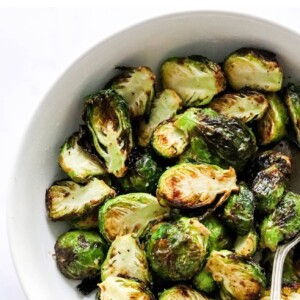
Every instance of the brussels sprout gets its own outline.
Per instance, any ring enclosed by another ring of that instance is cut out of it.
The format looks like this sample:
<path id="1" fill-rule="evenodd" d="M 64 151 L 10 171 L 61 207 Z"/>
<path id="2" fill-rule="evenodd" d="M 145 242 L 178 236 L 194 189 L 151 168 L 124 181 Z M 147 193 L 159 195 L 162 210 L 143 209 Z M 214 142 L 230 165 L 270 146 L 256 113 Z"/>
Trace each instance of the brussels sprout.
<path id="1" fill-rule="evenodd" d="M 231 194 L 224 208 L 223 217 L 224 220 L 229 227 L 236 231 L 238 235 L 243 235 L 247 234 L 254 225 L 254 220 L 255 200 L 253 194 L 249 189 L 245 183 L 241 182 L 239 185 L 239 192 Z"/>
<path id="2" fill-rule="evenodd" d="M 292 192 L 287 192 L 281 200 L 276 208 L 273 213 L 265 218 L 260 226 L 261 234 L 261 242 L 260 244 L 262 248 L 268 248 L 274 252 L 280 242 L 285 241 L 289 239 L 294 237 L 300 230 L 300 196 Z"/>
<path id="3" fill-rule="evenodd" d="M 300 283 L 298 283 L 291 286 L 286 286 L 282 287 L 281 292 L 281 300 L 299 300 L 300 298 Z M 262 298 L 260 299 L 263 300 L 271 300 L 270 294 L 270 290 L 266 290 L 264 293 Z"/>
<path id="4" fill-rule="evenodd" d="M 286 105 L 296 134 L 296 138 L 299 144 L 300 142 L 300 86 L 297 86 L 293 84 L 289 84 L 285 90 L 284 95 L 284 100 Z"/>
<path id="5" fill-rule="evenodd" d="M 121 195 L 113 199 L 106 202 L 99 210 L 99 230 L 108 241 L 113 241 L 117 236 L 121 236 L 126 234 L 133 233 L 135 237 L 140 237 L 145 231 L 151 222 L 161 220 L 169 215 L 170 211 L 169 207 L 162 207 L 154 196 L 146 193 L 129 193 L 131 194 Z"/>
<path id="6" fill-rule="evenodd" d="M 75 181 L 80 182 L 86 181 L 88 177 L 99 175 L 103 175 L 107 173 L 99 158 L 84 147 L 81 143 L 84 138 L 85 132 L 83 128 L 80 128 L 80 130 L 67 139 L 61 148 L 58 160 L 59 164 L 63 171 Z"/>
<path id="7" fill-rule="evenodd" d="M 288 120 L 288 115 L 287 110 L 284 105 L 282 101 L 277 94 L 273 93 L 266 93 L 266 97 L 269 102 L 269 106 L 264 115 L 257 123 L 257 129 L 259 140 L 260 145 L 266 145 L 272 143 L 280 141 L 287 134 L 286 127 Z"/>
<path id="8" fill-rule="evenodd" d="M 207 271 L 205 267 L 193 278 L 193 284 L 196 289 L 201 292 L 203 292 L 209 294 L 213 293 L 217 288 L 217 285 L 213 278 L 211 273 Z"/>
<path id="9" fill-rule="evenodd" d="M 251 121 L 260 119 L 263 115 L 267 109 L 269 104 L 267 100 L 263 94 L 258 92 L 248 90 L 250 91 L 238 92 L 229 92 L 215 98 L 212 101 L 209 105 L 209 107 L 222 114 L 230 118 L 234 117 L 240 119 L 242 122 L 247 123 Z"/>
<path id="10" fill-rule="evenodd" d="M 97 300 L 116 300 L 120 299 L 125 300 L 155 300 L 153 295 L 147 288 L 144 284 L 131 279 L 124 278 L 111 276 L 104 281 L 98 285 L 100 290 L 96 297 Z"/>
<path id="11" fill-rule="evenodd" d="M 194 106 L 200 106 L 208 104 L 215 95 L 223 91 L 226 86 L 226 82 L 220 66 L 216 63 L 204 57 L 198 55 L 194 55 L 189 57 L 176 57 L 167 59 L 163 64 L 161 68 L 162 81 L 164 88 L 174 89 L 183 100 L 186 107 Z"/>
<path id="12" fill-rule="evenodd" d="M 234 246 L 234 251 L 238 256 L 243 257 L 250 257 L 254 256 L 258 246 L 258 236 L 254 229 L 252 229 L 245 235 L 241 236 L 237 236 Z"/>
<path id="13" fill-rule="evenodd" d="M 159 178 L 162 172 L 162 168 L 154 159 L 150 152 L 144 148 L 134 148 L 129 157 L 128 162 L 128 170 L 125 177 L 120 178 L 119 182 L 124 192 L 150 192 L 152 193 L 155 189 Z"/>
<path id="14" fill-rule="evenodd" d="M 269 92 L 275 92 L 281 89 L 283 78 L 282 70 L 277 61 L 275 54 L 268 51 L 250 48 L 242 48 L 230 54 L 225 60 L 223 66 L 225 75 L 229 84 L 233 89 L 238 90 L 245 88 L 251 88 L 251 89 Z"/>
<path id="15" fill-rule="evenodd" d="M 129 113 L 127 104 L 123 98 L 115 92 L 111 90 L 104 90 L 86 97 L 84 118 L 93 137 L 94 146 L 101 157 L 104 159 L 108 172 L 113 174 L 117 177 L 121 177 L 125 175 L 126 169 L 125 163 L 131 151 L 132 145 L 132 130 L 129 117 Z"/>
<path id="16" fill-rule="evenodd" d="M 96 178 L 91 178 L 84 186 L 71 181 L 57 181 L 46 191 L 46 203 L 49 217 L 52 221 L 76 219 L 86 216 L 93 211 L 105 200 L 115 196 L 115 191 L 108 186 L 105 182 Z"/>
<path id="17" fill-rule="evenodd" d="M 162 203 L 166 202 L 171 206 L 181 208 L 196 208 L 213 203 L 218 195 L 222 195 L 218 201 L 218 205 L 221 205 L 230 195 L 231 191 L 237 191 L 238 187 L 236 184 L 236 174 L 233 168 L 229 167 L 228 171 L 217 166 L 201 164 L 197 165 L 189 163 L 183 163 L 174 166 L 165 171 L 159 179 L 157 191 L 157 198 Z"/>
<path id="18" fill-rule="evenodd" d="M 101 265 L 105 258 L 107 247 L 102 237 L 97 232 L 77 230 L 70 231 L 63 234 L 59 237 L 55 245 L 55 255 L 58 268 L 63 275 L 70 279 L 82 279 L 95 277 L 100 275 L 100 271 Z"/>
<path id="19" fill-rule="evenodd" d="M 211 233 L 209 237 L 208 244 L 208 252 L 215 250 L 229 249 L 231 247 L 232 243 L 232 235 L 231 233 L 226 226 L 222 223 L 220 219 L 214 216 L 210 216 L 202 220 L 202 224 L 207 228 L 208 228 Z"/>
<path id="20" fill-rule="evenodd" d="M 189 218 L 183 217 L 174 223 L 163 222 L 154 226 L 149 233 L 149 236 L 146 242 L 146 251 L 147 257 L 154 272 L 164 279 L 175 281 L 190 279 L 197 274 L 206 255 L 208 239 L 210 233 L 208 229 L 195 218 Z"/>
<path id="21" fill-rule="evenodd" d="M 118 276 L 128 278 L 133 278 L 145 283 L 145 284 L 149 284 L 151 281 L 151 276 L 148 270 L 148 266 L 145 251 L 140 248 L 136 239 L 130 234 L 122 236 L 117 236 L 116 238 L 112 243 L 108 251 L 107 256 L 101 268 L 101 278 L 102 282 L 111 276 Z"/>
<path id="22" fill-rule="evenodd" d="M 160 123 L 173 117 L 174 117 L 177 111 L 182 108 L 182 102 L 181 98 L 177 95 L 175 91 L 167 89 L 161 93 L 153 100 L 151 109 L 148 121 L 144 120 L 141 123 L 139 128 L 138 141 L 139 145 L 143 146 L 147 146 L 151 139 L 153 133 L 155 129 Z"/>
<path id="23" fill-rule="evenodd" d="M 225 250 L 220 251 L 213 251 L 207 261 L 206 268 L 212 275 L 215 281 L 218 282 L 221 288 L 220 293 L 221 299 L 241 299 L 246 300 L 257 299 L 260 295 L 264 288 L 266 279 L 260 267 L 252 262 L 245 262 L 237 257 L 231 251 Z"/>
<path id="24" fill-rule="evenodd" d="M 161 300 L 184 300 L 188 299 L 193 300 L 207 300 L 208 298 L 202 295 L 198 292 L 190 287 L 182 284 L 180 284 L 166 290 L 160 295 L 158 299 Z"/>
<path id="25" fill-rule="evenodd" d="M 96 210 L 82 218 L 71 220 L 69 220 L 69 224 L 70 224 L 72 228 L 81 229 L 81 230 L 94 229 L 98 228 L 98 211 Z"/>
<path id="26" fill-rule="evenodd" d="M 135 118 L 143 116 L 145 112 L 149 111 L 152 99 L 154 95 L 154 88 L 156 77 L 155 75 L 149 67 L 142 66 L 134 68 L 121 68 L 124 72 L 113 79 L 110 83 L 110 87 L 114 90 L 125 99 L 128 105 L 131 118 Z"/>

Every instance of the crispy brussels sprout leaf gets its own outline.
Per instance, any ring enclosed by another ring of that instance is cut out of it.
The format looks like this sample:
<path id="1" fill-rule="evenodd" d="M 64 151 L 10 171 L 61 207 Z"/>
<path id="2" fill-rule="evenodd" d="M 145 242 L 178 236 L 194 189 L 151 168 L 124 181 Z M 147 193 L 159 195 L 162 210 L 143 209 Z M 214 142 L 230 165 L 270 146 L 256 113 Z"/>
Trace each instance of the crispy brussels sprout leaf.
<path id="1" fill-rule="evenodd" d="M 276 208 L 273 213 L 265 218 L 260 226 L 261 234 L 261 241 L 260 246 L 263 248 L 268 248 L 274 252 L 280 242 L 289 240 L 295 236 L 300 230 L 300 196 L 292 192 L 287 192 L 281 200 Z"/>
<path id="2" fill-rule="evenodd" d="M 151 102 L 154 95 L 154 88 L 156 77 L 152 70 L 149 67 L 141 66 L 134 68 L 125 68 L 124 72 L 113 79 L 111 82 L 110 88 L 114 90 L 125 99 L 128 105 L 131 118 L 135 118 L 143 116 L 145 112 L 147 113 L 150 108 Z"/>
<path id="3" fill-rule="evenodd" d="M 101 277 L 102 281 L 106 280 L 109 276 L 119 276 L 127 278 L 134 278 L 148 285 L 151 281 L 151 276 L 148 270 L 148 265 L 145 251 L 141 249 L 136 239 L 130 234 L 122 236 L 117 236 L 115 240 L 112 243 L 108 251 L 107 256 L 101 268 Z"/>
<path id="4" fill-rule="evenodd" d="M 138 282 L 134 280 L 120 277 L 110 276 L 106 280 L 99 284 L 100 291 L 95 298 L 98 300 L 116 300 L 120 299 L 125 300 L 156 300 L 152 294 L 143 283 Z"/>
<path id="5" fill-rule="evenodd" d="M 203 292 L 207 294 L 211 294 L 212 293 L 217 289 L 217 285 L 213 278 L 211 273 L 207 271 L 205 267 L 193 278 L 193 284 L 196 289 L 201 292 Z"/>
<path id="6" fill-rule="evenodd" d="M 144 193 L 129 193 L 131 194 L 121 195 L 113 199 L 106 202 L 99 211 L 99 225 L 100 231 L 108 241 L 113 241 L 116 237 L 131 233 L 136 237 L 138 237 L 142 235 L 151 222 L 161 220 L 169 215 L 170 211 L 169 207 L 162 207 L 154 196 Z"/>
<path id="7" fill-rule="evenodd" d="M 224 72 L 229 84 L 233 89 L 238 90 L 245 88 L 250 88 L 256 90 L 268 92 L 275 92 L 281 89 L 283 78 L 282 70 L 277 61 L 275 54 L 268 51 L 250 48 L 241 48 L 228 56 L 225 60 L 223 66 Z"/>
<path id="8" fill-rule="evenodd" d="M 234 252 L 235 252 L 237 256 L 246 258 L 253 257 L 257 249 L 258 245 L 258 241 L 259 239 L 257 234 L 254 229 L 252 229 L 245 235 L 241 236 L 237 236 L 234 246 Z"/>
<path id="9" fill-rule="evenodd" d="M 148 121 L 144 120 L 141 123 L 139 129 L 138 141 L 139 145 L 143 146 L 147 146 L 150 142 L 153 133 L 155 129 L 160 123 L 173 117 L 174 117 L 177 111 L 182 108 L 182 102 L 181 98 L 177 95 L 175 91 L 167 89 L 161 93 L 153 100 Z"/>
<path id="10" fill-rule="evenodd" d="M 126 161 L 132 149 L 132 130 L 129 117 L 129 113 L 127 104 L 123 98 L 115 92 L 111 90 L 104 90 L 86 97 L 84 118 L 93 137 L 94 146 L 101 157 L 104 159 L 108 172 L 113 174 L 117 177 L 121 177 L 125 175 L 126 169 Z"/>
<path id="11" fill-rule="evenodd" d="M 194 55 L 186 58 L 178 57 L 170 58 L 165 61 L 161 67 L 161 71 L 163 87 L 175 90 L 184 102 L 184 106 L 189 107 L 193 106 L 194 107 L 208 104 L 215 95 L 223 91 L 226 86 L 226 82 L 220 66 L 216 63 L 202 56 Z"/>
<path id="12" fill-rule="evenodd" d="M 265 95 L 269 102 L 269 106 L 264 115 L 257 123 L 257 129 L 259 140 L 260 145 L 266 145 L 272 143 L 278 142 L 287 135 L 286 127 L 288 120 L 288 113 L 282 101 L 277 94 L 273 93 L 269 93 Z"/>
<path id="13" fill-rule="evenodd" d="M 79 279 L 92 278 L 98 275 L 99 277 L 101 265 L 105 258 L 107 247 L 104 240 L 97 232 L 77 230 L 70 231 L 63 234 L 59 237 L 55 245 L 55 255 L 58 268 L 63 275 L 70 279 Z"/>
<path id="14" fill-rule="evenodd" d="M 46 191 L 46 201 L 49 218 L 53 221 L 76 219 L 86 216 L 94 210 L 107 199 L 115 196 L 115 191 L 108 186 L 105 182 L 96 178 L 91 178 L 84 186 L 71 181 L 57 181 Z"/>
<path id="15" fill-rule="evenodd" d="M 205 257 L 207 252 L 207 248 L 208 238 L 210 233 L 208 229 L 195 218 L 190 218 L 182 217 L 173 224 L 165 222 L 156 225 L 150 230 L 146 245 L 146 252 L 148 260 L 149 261 L 154 272 L 164 279 L 174 281 L 190 279 L 198 272 Z"/>
<path id="16" fill-rule="evenodd" d="M 206 164 L 195 165 L 191 163 L 183 163 L 172 167 L 165 171 L 160 178 L 157 190 L 157 197 L 161 204 L 165 202 L 171 206 L 181 208 L 196 208 L 213 203 L 218 195 L 220 195 L 219 204 L 221 204 L 226 201 L 232 191 L 237 191 L 239 187 L 235 184 L 237 180 L 235 170 L 231 167 L 226 170 L 214 165 L 204 165 Z"/>
<path id="17" fill-rule="evenodd" d="M 166 290 L 159 296 L 158 300 L 184 300 L 188 299 L 193 300 L 207 300 L 208 298 L 202 295 L 198 292 L 190 287 L 182 284 L 180 284 Z"/>
<path id="18" fill-rule="evenodd" d="M 98 227 L 98 212 L 99 211 L 95 210 L 93 212 L 85 216 L 78 219 L 68 220 L 70 221 L 68 221 L 72 228 L 84 230 L 95 229 L 99 228 Z"/>
<path id="19" fill-rule="evenodd" d="M 242 261 L 231 252 L 227 250 L 220 251 L 213 251 L 207 261 L 206 268 L 212 275 L 215 281 L 218 282 L 221 287 L 220 295 L 222 299 L 241 299 L 245 300 L 258 299 L 265 286 L 265 277 L 260 267 L 254 263 Z"/>
<path id="20" fill-rule="evenodd" d="M 215 98 L 210 102 L 209 107 L 213 109 L 219 113 L 225 115 L 230 118 L 234 117 L 240 119 L 242 122 L 247 123 L 259 119 L 263 116 L 269 105 L 267 100 L 263 94 L 255 91 L 245 91 L 243 92 L 229 92 Z"/>

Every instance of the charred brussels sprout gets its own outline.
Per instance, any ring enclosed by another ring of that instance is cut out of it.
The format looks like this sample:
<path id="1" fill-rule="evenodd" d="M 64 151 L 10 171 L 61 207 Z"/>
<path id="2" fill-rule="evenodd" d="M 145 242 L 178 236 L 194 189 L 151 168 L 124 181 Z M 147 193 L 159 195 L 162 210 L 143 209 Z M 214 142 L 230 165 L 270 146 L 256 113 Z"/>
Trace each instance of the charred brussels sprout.
<path id="1" fill-rule="evenodd" d="M 151 222 L 161 220 L 169 215 L 170 211 L 169 207 L 162 207 L 154 196 L 144 193 L 130 193 L 132 194 L 121 195 L 113 199 L 106 202 L 99 210 L 99 228 L 104 237 L 109 241 L 113 241 L 117 236 L 121 236 L 126 234 L 133 233 L 136 238 L 142 235 Z"/>
<path id="2" fill-rule="evenodd" d="M 300 196 L 292 192 L 287 192 L 281 200 L 277 206 L 273 213 L 265 218 L 260 226 L 261 232 L 261 242 L 260 244 L 262 248 L 268 248 L 274 252 L 280 242 L 285 241 L 289 239 L 294 237 L 300 230 Z"/>
<path id="3" fill-rule="evenodd" d="M 131 300 L 135 299 L 142 300 L 155 300 L 153 295 L 147 288 L 144 284 L 131 279 L 126 279 L 124 278 L 111 276 L 104 281 L 98 285 L 100 290 L 96 297 L 97 300 L 116 300 L 120 299 L 125 300 Z"/>
<path id="4" fill-rule="evenodd" d="M 155 75 L 149 67 L 141 66 L 134 68 L 125 68 L 124 72 L 113 79 L 111 82 L 110 88 L 114 90 L 125 99 L 128 105 L 131 118 L 135 118 L 143 116 L 146 111 L 146 113 L 149 111 L 152 99 L 154 95 L 154 87 L 156 78 Z"/>
<path id="5" fill-rule="evenodd" d="M 108 172 L 113 174 L 117 177 L 121 177 L 125 175 L 126 169 L 126 162 L 132 148 L 132 131 L 129 117 L 129 113 L 127 104 L 123 98 L 115 92 L 111 90 L 103 90 L 99 92 L 91 95 L 86 98 L 85 107 L 84 118 L 93 137 L 94 146 L 101 157 L 104 159 Z"/>
<path id="6" fill-rule="evenodd" d="M 264 115 L 257 123 L 257 130 L 260 144 L 265 145 L 277 142 L 287 135 L 286 127 L 288 120 L 288 114 L 286 109 L 282 101 L 277 94 L 273 93 L 269 93 L 265 95 L 269 102 L 269 106 Z"/>
<path id="7" fill-rule="evenodd" d="M 101 278 L 102 282 L 111 276 L 118 276 L 126 278 L 134 278 L 148 285 L 152 279 L 148 270 L 148 266 L 145 251 L 140 248 L 136 239 L 130 235 L 119 236 L 113 241 L 108 251 L 107 256 L 101 268 Z"/>
<path id="8" fill-rule="evenodd" d="M 198 272 L 205 257 L 207 252 L 207 246 L 210 231 L 195 218 L 188 218 L 184 217 L 173 223 L 174 224 L 165 222 L 156 225 L 150 230 L 146 245 L 146 251 L 148 259 L 154 272 L 164 279 L 175 281 L 190 279 Z"/>
<path id="9" fill-rule="evenodd" d="M 253 194 L 250 190 L 245 183 L 241 182 L 239 185 L 239 193 L 232 193 L 228 200 L 224 208 L 223 218 L 227 225 L 234 230 L 240 235 L 246 235 L 254 225 L 254 220 L 255 200 Z"/>
<path id="10" fill-rule="evenodd" d="M 180 57 L 168 58 L 163 64 L 161 68 L 162 81 L 164 88 L 174 89 L 183 100 L 186 107 L 194 106 L 200 106 L 205 105 L 210 102 L 213 97 L 224 90 L 226 86 L 226 82 L 220 66 L 216 63 L 204 57 L 197 55 L 186 57 L 187 58 Z"/>
<path id="11" fill-rule="evenodd" d="M 238 90 L 245 88 L 251 88 L 251 89 L 269 92 L 275 92 L 281 89 L 283 78 L 282 70 L 277 61 L 275 54 L 268 51 L 250 48 L 241 48 L 228 56 L 225 60 L 223 66 L 225 75 L 229 84 L 233 89 Z"/>
<path id="12" fill-rule="evenodd" d="M 217 289 L 217 285 L 213 278 L 211 273 L 207 271 L 205 267 L 193 278 L 193 284 L 196 289 L 201 292 L 203 292 L 207 294 L 211 294 L 212 293 Z"/>
<path id="13" fill-rule="evenodd" d="M 238 258 L 231 252 L 227 250 L 223 250 L 221 251 L 213 251 L 208 259 L 206 266 L 206 269 L 211 272 L 214 279 L 221 287 L 220 293 L 221 299 L 241 299 L 245 300 L 258 299 L 265 286 L 265 277 L 260 267 L 252 262 L 245 262 Z"/>
<path id="14" fill-rule="evenodd" d="M 87 215 L 84 217 L 78 218 L 80 219 L 69 220 L 69 223 L 73 229 L 74 228 L 83 230 L 94 229 L 98 229 L 98 211 L 96 210 L 91 213 Z"/>
<path id="15" fill-rule="evenodd" d="M 242 236 L 238 236 L 235 242 L 234 247 L 234 252 L 240 257 L 250 257 L 254 256 L 258 246 L 258 236 L 254 229 L 251 229 L 247 234 Z"/>
<path id="16" fill-rule="evenodd" d="M 107 247 L 102 237 L 97 232 L 77 230 L 70 231 L 63 234 L 59 237 L 55 245 L 55 254 L 57 265 L 63 275 L 70 279 L 82 279 L 95 277 L 100 275 L 100 271 L 101 265 L 105 258 Z"/>
<path id="17" fill-rule="evenodd" d="M 158 300 L 184 300 L 188 299 L 193 300 L 207 300 L 208 298 L 202 295 L 198 292 L 190 287 L 182 284 L 180 284 L 166 290 L 159 296 Z"/>
<path id="18" fill-rule="evenodd" d="M 242 122 L 247 123 L 251 121 L 260 119 L 263 116 L 269 105 L 267 100 L 263 94 L 255 91 L 246 91 L 242 92 L 236 92 L 226 93 L 213 99 L 213 101 L 208 106 L 213 109 L 219 113 L 225 115 L 230 118 L 234 117 L 240 119 Z"/>
<path id="19" fill-rule="evenodd" d="M 160 123 L 173 117 L 174 117 L 177 111 L 182 108 L 182 102 L 181 98 L 177 95 L 175 91 L 168 89 L 166 89 L 156 97 L 153 101 L 148 120 L 143 120 L 140 125 L 139 130 L 138 143 L 142 146 L 147 146 L 151 139 L 153 133 L 155 129 Z"/>
<path id="20" fill-rule="evenodd" d="M 203 164 L 197 165 L 189 163 L 183 163 L 170 168 L 163 173 L 159 180 L 157 191 L 157 197 L 161 204 L 165 202 L 171 206 L 181 208 L 196 208 L 213 203 L 218 195 L 222 195 L 218 201 L 220 205 L 222 203 L 229 197 L 231 192 L 239 190 L 236 184 L 236 174 L 233 168 L 226 170 L 214 165 L 207 165 Z"/>
<path id="21" fill-rule="evenodd" d="M 94 211 L 102 203 L 107 199 L 115 196 L 115 191 L 108 186 L 105 182 L 96 178 L 91 178 L 84 186 L 71 181 L 57 181 L 46 191 L 46 203 L 49 217 L 52 221 L 76 219 L 83 217 Z"/>

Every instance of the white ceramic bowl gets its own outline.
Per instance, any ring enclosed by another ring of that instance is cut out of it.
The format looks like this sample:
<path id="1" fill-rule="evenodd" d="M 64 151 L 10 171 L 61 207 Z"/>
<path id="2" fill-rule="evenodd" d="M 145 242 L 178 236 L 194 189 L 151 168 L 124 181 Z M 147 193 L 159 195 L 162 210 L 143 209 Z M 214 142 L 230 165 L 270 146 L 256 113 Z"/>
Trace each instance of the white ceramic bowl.
<path id="1" fill-rule="evenodd" d="M 45 191 L 55 179 L 62 178 L 57 162 L 59 148 L 67 136 L 77 129 L 80 122 L 84 96 L 102 87 L 113 74 L 115 66 L 148 65 L 157 72 L 162 61 L 169 56 L 199 54 L 221 62 L 227 54 L 243 46 L 250 46 L 272 50 L 277 55 L 286 77 L 299 78 L 300 60 L 299 52 L 300 46 L 300 36 L 275 24 L 244 15 L 218 12 L 192 12 L 165 16 L 151 20 L 125 30 L 98 44 L 74 63 L 55 84 L 40 105 L 28 129 L 22 145 L 16 165 L 8 207 L 8 223 L 10 243 L 17 272 L 27 297 L 31 300 L 83 299 L 76 290 L 73 282 L 66 279 L 58 272 L 52 254 L 56 239 L 65 229 L 62 224 L 48 222 L 45 207 Z"/>

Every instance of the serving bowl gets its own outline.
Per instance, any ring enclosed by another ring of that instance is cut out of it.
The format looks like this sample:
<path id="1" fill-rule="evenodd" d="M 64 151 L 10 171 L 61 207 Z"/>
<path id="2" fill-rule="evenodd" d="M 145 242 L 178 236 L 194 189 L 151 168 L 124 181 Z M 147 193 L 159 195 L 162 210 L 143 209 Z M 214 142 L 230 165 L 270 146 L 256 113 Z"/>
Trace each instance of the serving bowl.
<path id="1" fill-rule="evenodd" d="M 64 278 L 57 269 L 53 257 L 53 249 L 57 236 L 66 230 L 65 224 L 51 223 L 47 218 L 45 206 L 45 190 L 56 180 L 64 177 L 57 164 L 58 151 L 67 136 L 77 130 L 83 105 L 84 96 L 101 88 L 114 74 L 115 66 L 129 66 L 148 65 L 158 74 L 159 67 L 163 60 L 171 56 L 200 54 L 216 61 L 222 61 L 227 54 L 241 47 L 247 46 L 271 50 L 276 53 L 286 78 L 299 79 L 300 59 L 299 55 L 300 43 L 300 36 L 292 31 L 272 23 L 245 15 L 220 12 L 205 12 L 201 11 L 176 14 L 160 17 L 129 28 L 98 44 L 80 58 L 61 76 L 42 101 L 31 122 L 23 141 L 16 164 L 8 206 L 7 216 L 10 245 L 17 272 L 27 297 L 32 300 L 63 299 L 83 299 L 73 286 L 77 283 Z"/>

